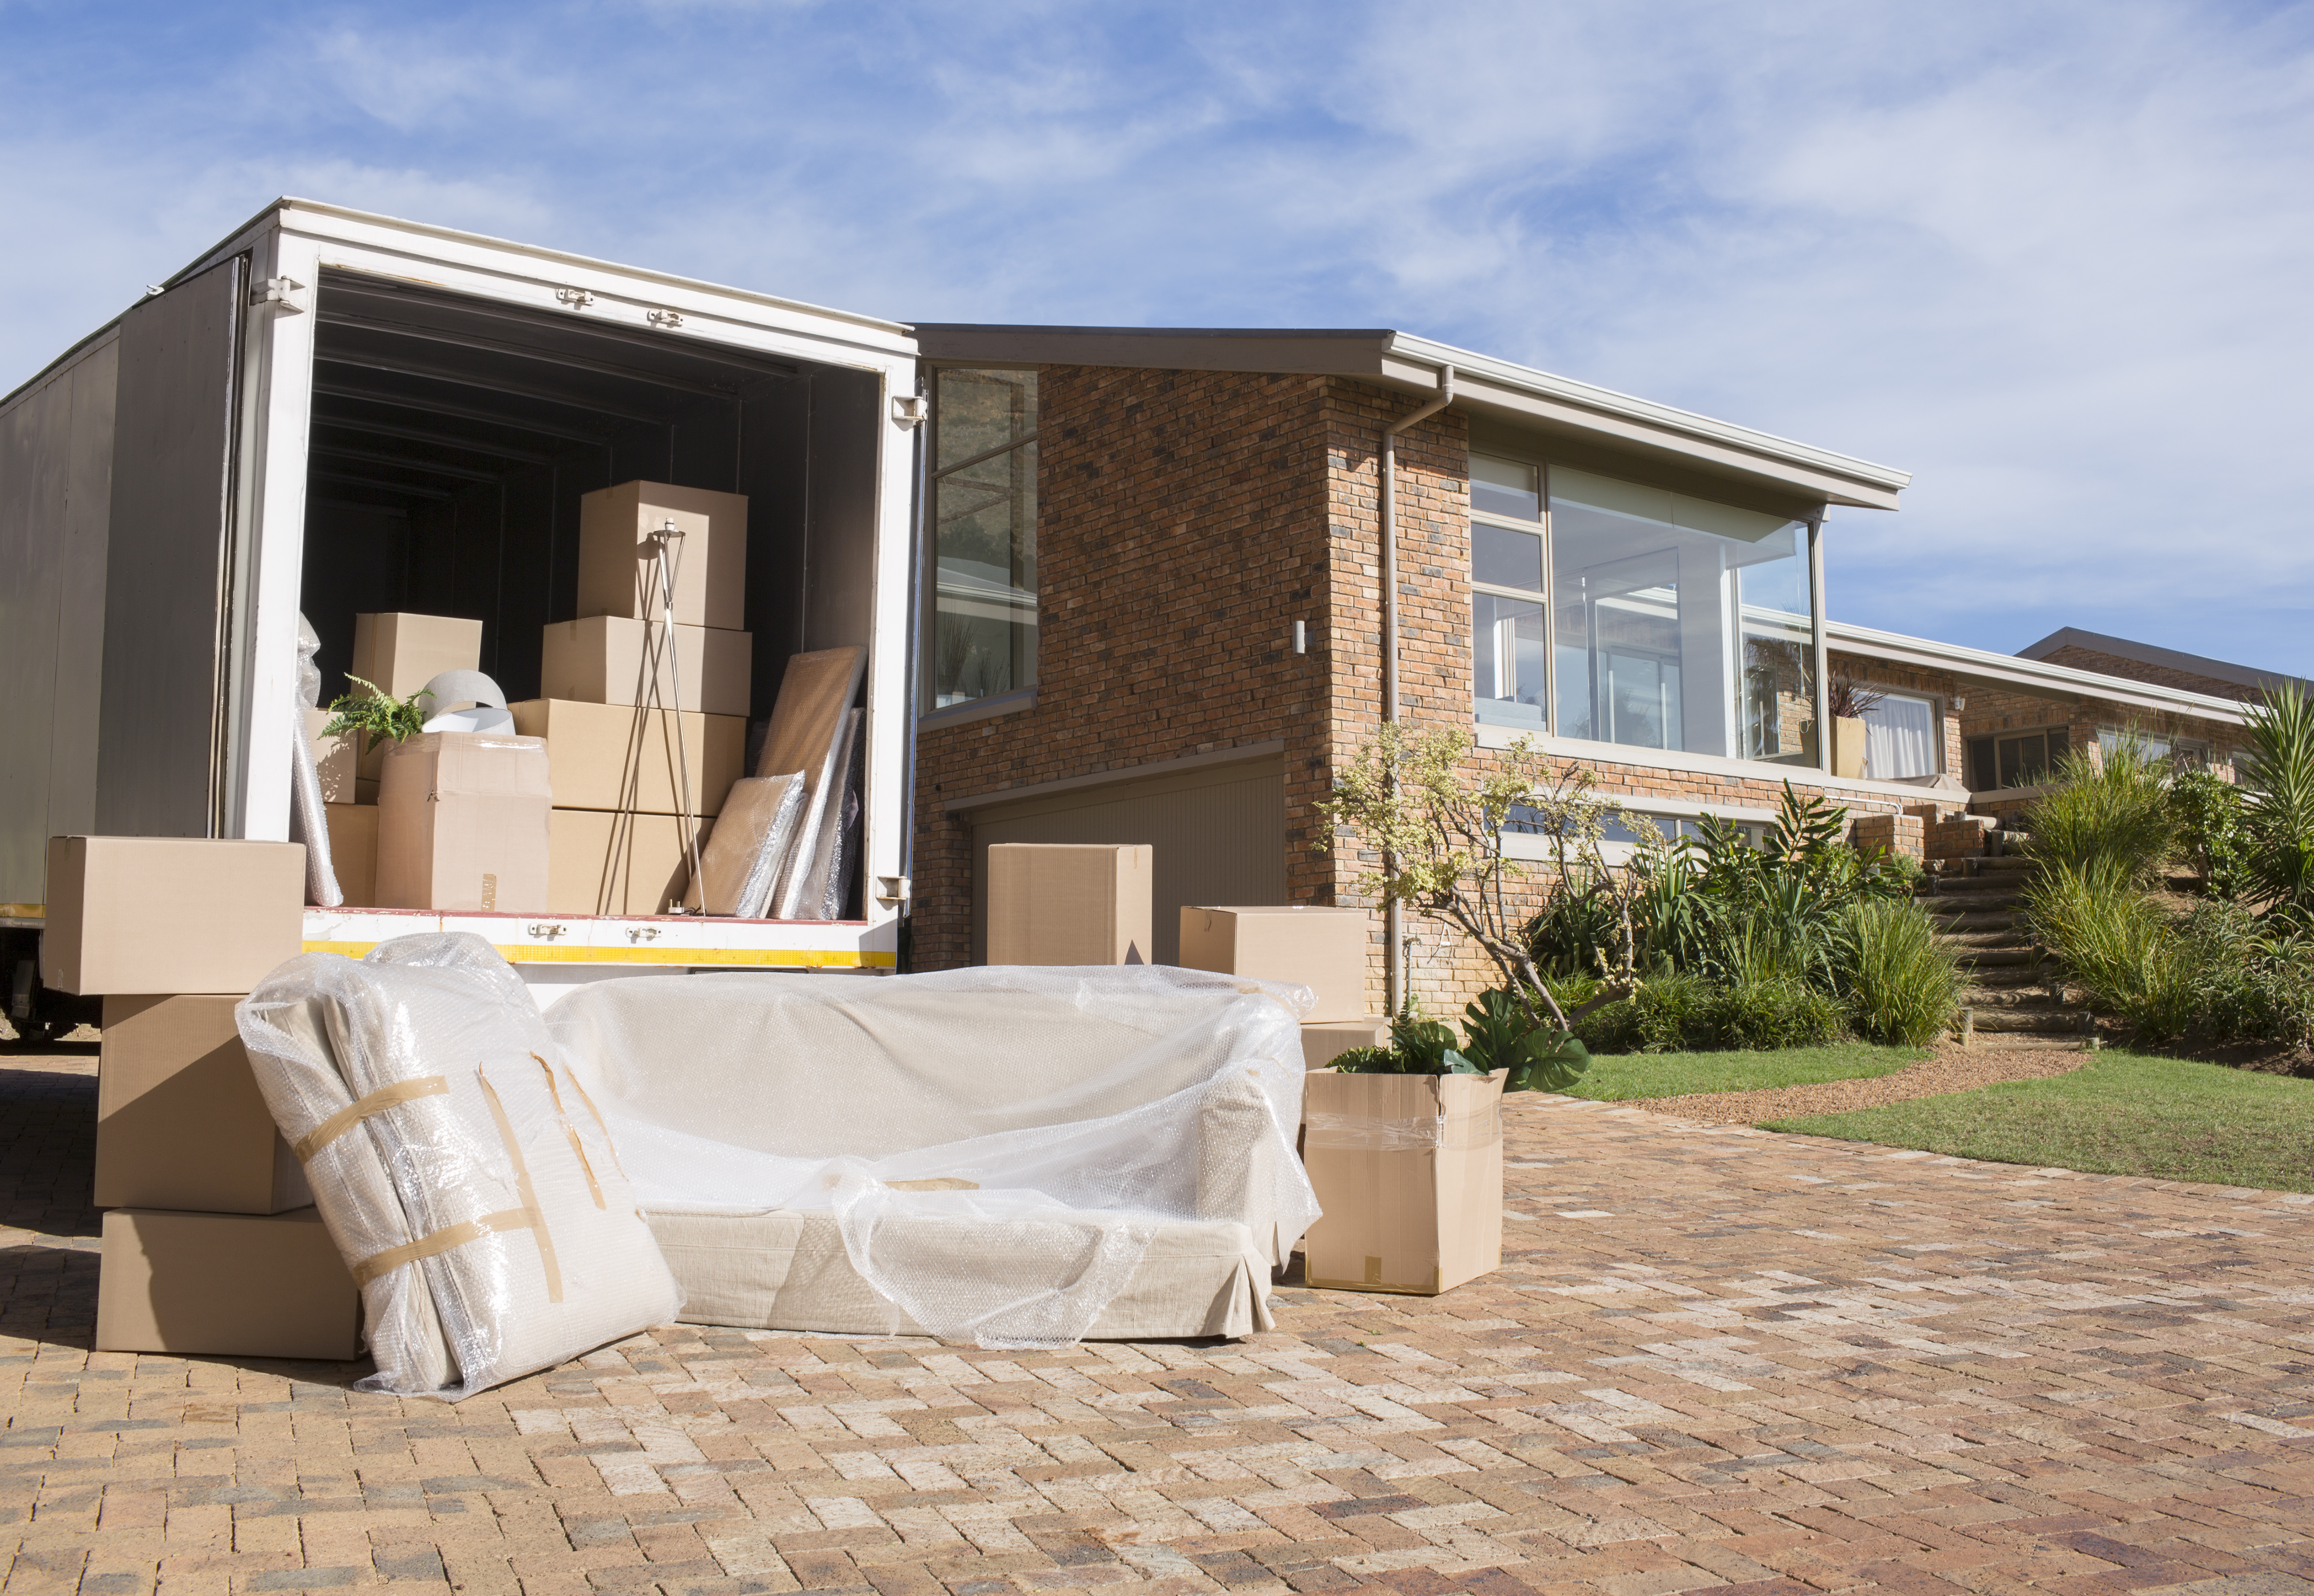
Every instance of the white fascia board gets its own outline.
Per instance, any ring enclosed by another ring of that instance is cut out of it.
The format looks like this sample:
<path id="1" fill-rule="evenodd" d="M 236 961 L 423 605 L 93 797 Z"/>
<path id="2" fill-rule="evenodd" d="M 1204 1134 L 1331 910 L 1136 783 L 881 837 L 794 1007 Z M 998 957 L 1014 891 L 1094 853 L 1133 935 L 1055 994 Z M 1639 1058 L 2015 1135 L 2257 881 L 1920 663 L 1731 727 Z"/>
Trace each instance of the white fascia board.
<path id="1" fill-rule="evenodd" d="M 1593 767 L 1613 766 L 1640 772 L 1665 772 L 1770 782 L 1790 781 L 1797 786 L 1922 803 L 1940 796 L 1938 789 L 1910 783 L 1839 777 L 1813 767 L 1549 736 L 1514 727 L 1483 724 L 1472 727 L 1477 747 L 1506 751 L 1524 736 L 1534 754 Z M 1682 800 L 1611 790 L 1603 786 L 1594 789 L 1594 797 L 1609 803 L 1628 798 L 1632 807 L 1652 812 L 1678 813 Z M 1768 814 L 1723 804 L 1700 804 L 1695 811 L 1753 817 Z M 1615 771 L 1594 770 L 1601 782 L 1645 780 Z"/>
<path id="2" fill-rule="evenodd" d="M 1886 632 L 1850 623 L 1826 622 L 1827 642 L 1841 652 L 1934 670 L 2065 701 L 2087 698 L 2238 726 L 2244 724 L 2246 705 L 2235 701 L 1942 642 Z"/>
<path id="3" fill-rule="evenodd" d="M 1458 400 L 1657 448 L 1674 450 L 1703 462 L 1775 481 L 1807 495 L 1853 507 L 1895 509 L 1898 493 L 1912 481 L 1910 473 L 1405 333 L 1393 332 L 1383 357 L 1383 378 L 1412 389 L 1435 388 L 1438 366 L 1453 365 Z"/>
<path id="4" fill-rule="evenodd" d="M 917 349 L 907 328 L 898 322 L 471 233 L 296 198 L 283 198 L 169 281 L 172 284 L 242 249 L 249 237 L 272 225 L 316 241 L 322 267 L 342 265 L 377 275 L 394 260 L 406 265 L 383 274 L 560 311 L 568 309 L 552 295 L 557 288 L 583 288 L 596 300 L 575 313 L 651 329 L 649 312 L 674 310 L 684 317 L 684 327 L 668 336 L 698 336 L 750 348 L 777 349 L 823 362 L 890 368 L 896 360 L 914 361 Z M 796 344 L 737 335 L 744 329 L 808 340 Z M 336 259 L 332 243 L 358 251 L 359 264 Z M 833 351 L 846 347 L 858 353 L 849 361 Z M 482 287 L 487 278 L 500 279 L 499 288 Z"/>

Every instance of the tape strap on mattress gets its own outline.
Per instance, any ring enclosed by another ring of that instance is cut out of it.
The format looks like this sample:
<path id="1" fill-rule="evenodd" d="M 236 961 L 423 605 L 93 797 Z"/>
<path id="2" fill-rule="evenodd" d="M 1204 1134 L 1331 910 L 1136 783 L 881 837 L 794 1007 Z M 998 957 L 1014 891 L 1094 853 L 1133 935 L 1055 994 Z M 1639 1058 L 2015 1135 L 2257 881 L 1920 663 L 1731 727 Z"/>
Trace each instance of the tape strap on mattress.
<path id="1" fill-rule="evenodd" d="M 1391 1118 L 1323 1111 L 1304 1113 L 1304 1148 L 1330 1151 L 1398 1151 L 1424 1150 L 1462 1151 L 1485 1148 L 1498 1140 L 1500 1133 L 1498 1107 L 1490 1100 L 1481 1113 Z"/>
<path id="2" fill-rule="evenodd" d="M 484 1072 L 478 1068 L 477 1080 L 484 1093 L 513 1168 L 519 1197 L 538 1247 L 548 1301 L 560 1304 L 564 1299 L 557 1257 L 528 1168 L 511 1122 L 496 1090 Z"/>
<path id="3" fill-rule="evenodd" d="M 420 1239 L 375 1253 L 352 1265 L 350 1273 L 357 1286 L 362 1286 L 398 1267 L 480 1239 L 488 1235 L 537 1227 L 539 1216 L 528 1210 L 507 1210 L 436 1230 Z"/>
<path id="4" fill-rule="evenodd" d="M 450 1090 L 446 1078 L 437 1075 L 396 1082 L 367 1094 L 332 1115 L 292 1145 L 292 1151 L 301 1164 L 307 1163 L 324 1148 L 367 1118 L 391 1107 L 426 1097 L 445 1095 Z"/>

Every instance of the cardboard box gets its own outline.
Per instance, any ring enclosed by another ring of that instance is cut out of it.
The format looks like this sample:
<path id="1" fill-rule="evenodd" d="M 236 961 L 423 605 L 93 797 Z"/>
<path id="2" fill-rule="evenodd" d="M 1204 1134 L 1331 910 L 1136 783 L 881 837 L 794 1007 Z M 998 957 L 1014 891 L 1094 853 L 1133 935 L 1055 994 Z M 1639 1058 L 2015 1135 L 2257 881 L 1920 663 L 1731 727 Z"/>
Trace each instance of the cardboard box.
<path id="1" fill-rule="evenodd" d="M 690 862 L 681 819 L 675 816 L 558 808 L 552 812 L 548 911 L 555 913 L 657 915 L 684 900 L 690 878 Z M 711 822 L 694 819 L 696 839 L 703 855 Z"/>
<path id="2" fill-rule="evenodd" d="M 110 1211 L 103 1219 L 95 1344 L 99 1351 L 347 1361 L 360 1354 L 361 1306 L 358 1292 L 314 1208 L 267 1216 L 127 1209 Z"/>
<path id="3" fill-rule="evenodd" d="M 702 715 L 565 700 L 534 699 L 510 705 L 517 732 L 543 738 L 548 745 L 554 804 L 559 808 L 629 811 L 667 816 L 681 813 L 680 759 L 687 758 L 692 810 L 696 816 L 718 814 L 732 783 L 744 773 L 747 721 L 742 717 Z"/>
<path id="4" fill-rule="evenodd" d="M 324 810 L 333 870 L 343 895 L 344 906 L 378 907 L 376 867 L 378 851 L 380 811 L 375 804 L 326 803 Z"/>
<path id="5" fill-rule="evenodd" d="M 996 965 L 1126 965 L 1152 963 L 1152 846 L 1145 844 L 1106 845 L 1002 843 L 987 849 L 986 963 Z"/>
<path id="6" fill-rule="evenodd" d="M 398 613 L 356 614 L 353 655 L 349 675 L 366 679 L 398 701 L 423 688 L 435 675 L 448 670 L 480 670 L 483 623 L 478 620 Z M 364 690 L 349 683 L 349 692 L 360 692 Z"/>
<path id="7" fill-rule="evenodd" d="M 625 617 L 594 616 L 545 626 L 543 638 L 542 697 L 603 704 L 643 705 L 719 715 L 746 717 L 750 704 L 751 638 L 748 632 L 677 624 L 671 629 Z M 671 630 L 674 638 L 673 660 L 668 659 L 665 635 Z M 679 702 L 674 678 L 679 675 L 681 689 Z"/>
<path id="8" fill-rule="evenodd" d="M 72 836 L 50 838 L 47 856 L 46 921 L 40 942 L 40 974 L 45 985 L 69 993 L 246 992 L 275 967 L 302 952 L 305 894 L 305 847 L 298 843 L 189 838 Z"/>
<path id="9" fill-rule="evenodd" d="M 582 495 L 578 563 L 578 613 L 645 619 L 660 619 L 662 604 L 650 534 L 671 520 L 684 535 L 676 544 L 674 621 L 680 624 L 731 630 L 744 629 L 747 500 L 745 496 L 645 481 L 631 481 Z"/>
<path id="10" fill-rule="evenodd" d="M 1303 1160 L 1323 1212 L 1303 1240 L 1308 1284 L 1320 1289 L 1435 1295 L 1500 1266 L 1503 1213 L 1501 1077 L 1319 1073 L 1304 1079 L 1303 1140 Z"/>
<path id="11" fill-rule="evenodd" d="M 1362 1021 L 1368 1014 L 1365 980 L 1374 919 L 1366 910 L 1313 906 L 1182 907 L 1179 913 L 1179 964 L 1184 966 L 1309 986 L 1318 1000 L 1304 1021 Z"/>
<path id="12" fill-rule="evenodd" d="M 549 902 L 551 782 L 546 746 L 539 738 L 497 733 L 424 733 L 394 745 L 386 762 L 380 792 L 375 907 L 518 913 L 543 912 Z"/>
<path id="13" fill-rule="evenodd" d="M 104 998 L 94 1169 L 94 1201 L 100 1208 L 134 1207 L 269 1215 L 314 1203 L 303 1170 L 278 1131 L 257 1085 L 234 1021 L 236 994 L 115 995 Z"/>
<path id="14" fill-rule="evenodd" d="M 1328 1068 L 1338 1056 L 1354 1048 L 1388 1046 L 1390 1039 L 1390 1020 L 1371 1018 L 1350 1021 L 1303 1021 L 1301 1029 L 1305 1068 L 1312 1071 Z"/>

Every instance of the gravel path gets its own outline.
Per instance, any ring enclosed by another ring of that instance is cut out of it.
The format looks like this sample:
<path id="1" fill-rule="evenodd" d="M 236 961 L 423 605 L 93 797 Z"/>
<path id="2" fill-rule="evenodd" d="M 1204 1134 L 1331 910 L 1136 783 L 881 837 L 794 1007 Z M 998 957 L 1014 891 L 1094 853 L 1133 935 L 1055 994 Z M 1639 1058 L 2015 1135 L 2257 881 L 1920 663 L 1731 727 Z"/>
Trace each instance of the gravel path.
<path id="1" fill-rule="evenodd" d="M 1709 1124 L 1754 1124 L 1766 1120 L 1866 1108 L 1893 1102 L 1965 1091 L 2002 1080 L 2054 1077 L 2081 1067 L 2092 1055 L 2077 1048 L 1979 1045 L 1968 1049 L 1943 1041 L 1931 1058 L 1882 1076 L 1750 1091 L 1690 1095 L 1631 1102 L 1632 1107 Z"/>

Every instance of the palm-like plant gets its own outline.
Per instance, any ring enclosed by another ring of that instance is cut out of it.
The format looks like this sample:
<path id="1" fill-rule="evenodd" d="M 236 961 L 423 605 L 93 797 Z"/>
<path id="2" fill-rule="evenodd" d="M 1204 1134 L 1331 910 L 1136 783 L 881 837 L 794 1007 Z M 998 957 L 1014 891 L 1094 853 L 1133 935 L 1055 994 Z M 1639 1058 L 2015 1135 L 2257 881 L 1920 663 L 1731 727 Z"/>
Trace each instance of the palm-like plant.
<path id="1" fill-rule="evenodd" d="M 2245 724 L 2253 761 L 2245 783 L 2252 798 L 2242 818 L 2248 844 L 2248 871 L 2257 895 L 2270 899 L 2274 908 L 2302 922 L 2314 921 L 2314 697 L 2295 683 L 2266 692 L 2248 710 Z"/>

